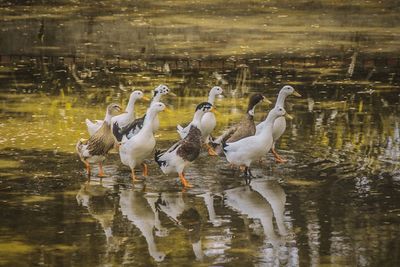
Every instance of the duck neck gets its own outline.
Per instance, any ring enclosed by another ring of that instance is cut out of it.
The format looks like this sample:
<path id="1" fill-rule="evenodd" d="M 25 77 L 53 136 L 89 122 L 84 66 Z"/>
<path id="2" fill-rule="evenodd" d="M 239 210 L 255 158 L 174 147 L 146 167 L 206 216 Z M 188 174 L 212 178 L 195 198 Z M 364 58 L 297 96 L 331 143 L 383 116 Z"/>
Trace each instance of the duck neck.
<path id="1" fill-rule="evenodd" d="M 156 118 L 158 113 L 156 111 L 152 110 L 148 110 L 146 113 L 145 119 L 143 123 L 143 126 L 142 131 L 149 132 L 153 132 L 153 122 L 155 118 Z"/>
<path id="2" fill-rule="evenodd" d="M 191 125 L 197 127 L 198 129 L 201 122 L 201 119 L 204 114 L 204 113 L 199 110 L 200 111 L 196 111 L 194 115 L 193 119 L 191 123 Z"/>
<path id="3" fill-rule="evenodd" d="M 150 105 L 156 102 L 160 102 L 161 96 L 162 96 L 160 92 L 157 91 L 153 97 Z"/>
<path id="4" fill-rule="evenodd" d="M 284 107 L 285 100 L 287 96 L 287 94 L 282 91 L 280 91 L 280 94 L 279 92 L 275 107 L 278 106 Z"/>
<path id="5" fill-rule="evenodd" d="M 255 118 L 254 117 L 255 107 L 255 105 L 252 107 L 249 106 L 247 112 L 247 116 L 251 119 Z"/>
<path id="6" fill-rule="evenodd" d="M 215 98 L 216 96 L 214 92 L 210 92 L 208 97 L 208 101 L 206 102 L 208 102 L 213 105 L 214 105 Z"/>
<path id="7" fill-rule="evenodd" d="M 126 108 L 125 110 L 129 115 L 133 115 L 134 113 L 134 108 L 136 99 L 134 99 L 130 98 Z"/>
<path id="8" fill-rule="evenodd" d="M 104 120 L 105 122 L 110 125 L 111 123 L 111 118 L 113 117 L 107 110 Z"/>
<path id="9" fill-rule="evenodd" d="M 265 120 L 265 127 L 262 129 L 262 133 L 266 133 L 267 132 L 271 134 L 272 136 L 272 130 L 274 122 L 277 117 L 271 114 L 271 112 L 270 112 Z"/>

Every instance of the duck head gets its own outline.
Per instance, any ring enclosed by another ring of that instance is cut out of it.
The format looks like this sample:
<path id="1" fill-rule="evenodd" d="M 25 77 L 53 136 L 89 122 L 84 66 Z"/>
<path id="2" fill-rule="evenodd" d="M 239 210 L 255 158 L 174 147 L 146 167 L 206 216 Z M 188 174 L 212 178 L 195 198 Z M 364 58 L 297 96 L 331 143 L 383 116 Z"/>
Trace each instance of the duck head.
<path id="1" fill-rule="evenodd" d="M 109 116 L 114 116 L 120 114 L 122 110 L 121 106 L 115 103 L 112 103 L 107 106 L 107 114 L 111 115 Z"/>
<path id="2" fill-rule="evenodd" d="M 283 87 L 282 88 L 280 92 L 283 92 L 286 96 L 293 95 L 299 97 L 301 97 L 301 95 L 296 91 L 295 90 L 292 86 L 286 85 Z"/>
<path id="3" fill-rule="evenodd" d="M 265 102 L 269 104 L 271 104 L 271 101 L 270 101 L 263 96 L 264 95 L 257 93 L 259 94 L 255 94 L 250 97 L 248 106 L 247 111 L 247 112 L 250 116 L 254 116 L 254 114 L 255 106 L 261 102 Z"/>

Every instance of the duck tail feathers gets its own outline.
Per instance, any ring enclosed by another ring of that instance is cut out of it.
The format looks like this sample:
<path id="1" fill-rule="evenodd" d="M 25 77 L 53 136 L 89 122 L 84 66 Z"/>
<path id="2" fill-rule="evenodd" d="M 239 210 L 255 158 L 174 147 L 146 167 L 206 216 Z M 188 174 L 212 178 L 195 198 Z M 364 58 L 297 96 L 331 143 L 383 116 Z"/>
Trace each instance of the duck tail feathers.
<path id="1" fill-rule="evenodd" d="M 119 126 L 117 121 L 115 121 L 112 128 L 113 134 L 118 142 L 121 142 L 123 135 L 122 130 Z"/>
<path id="2" fill-rule="evenodd" d="M 161 160 L 161 156 L 165 153 L 163 152 L 165 151 L 157 150 L 156 149 L 154 159 L 160 167 L 164 165 L 165 165 L 165 161 Z"/>
<path id="3" fill-rule="evenodd" d="M 224 140 L 222 143 L 222 147 L 224 152 L 227 152 L 226 147 L 227 149 L 228 145 Z"/>

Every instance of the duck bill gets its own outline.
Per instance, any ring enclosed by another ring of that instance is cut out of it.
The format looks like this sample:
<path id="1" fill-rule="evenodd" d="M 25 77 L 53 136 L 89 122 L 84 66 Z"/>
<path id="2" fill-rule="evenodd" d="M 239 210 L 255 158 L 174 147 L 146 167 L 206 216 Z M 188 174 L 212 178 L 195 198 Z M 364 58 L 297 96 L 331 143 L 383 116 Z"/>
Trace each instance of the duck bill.
<path id="1" fill-rule="evenodd" d="M 219 113 L 215 107 L 213 107 L 210 109 L 210 113 L 211 112 L 215 114 L 220 114 L 220 111 Z"/>
<path id="2" fill-rule="evenodd" d="M 262 101 L 265 103 L 270 104 L 272 104 L 272 102 L 266 98 L 264 97 Z"/>
<path id="3" fill-rule="evenodd" d="M 297 97 L 301 97 L 301 93 L 300 95 L 296 90 L 295 92 L 294 90 L 293 95 Z"/>
<path id="4" fill-rule="evenodd" d="M 142 99 L 143 100 L 147 102 L 149 102 L 151 99 L 145 96 L 143 96 Z"/>
<path id="5" fill-rule="evenodd" d="M 286 118 L 290 120 L 293 120 L 293 116 L 289 115 L 291 114 L 286 113 L 285 115 L 285 119 Z"/>
<path id="6" fill-rule="evenodd" d="M 173 112 L 170 108 L 166 107 L 165 107 L 163 111 L 169 114 L 171 114 Z"/>
<path id="7" fill-rule="evenodd" d="M 169 92 L 169 95 L 176 97 L 178 96 L 174 93 L 172 92 L 171 92 Z"/>

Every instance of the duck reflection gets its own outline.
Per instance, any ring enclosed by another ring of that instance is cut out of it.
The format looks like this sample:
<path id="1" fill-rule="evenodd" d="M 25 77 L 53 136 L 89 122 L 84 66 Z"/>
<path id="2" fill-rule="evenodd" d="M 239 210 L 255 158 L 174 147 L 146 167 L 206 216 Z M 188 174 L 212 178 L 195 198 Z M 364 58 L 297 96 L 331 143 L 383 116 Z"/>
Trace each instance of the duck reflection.
<path id="1" fill-rule="evenodd" d="M 277 180 L 255 180 L 251 182 L 251 188 L 257 192 L 271 205 L 278 229 L 280 236 L 286 236 L 287 232 L 284 221 L 284 216 L 286 200 L 286 194 L 281 186 Z"/>
<path id="2" fill-rule="evenodd" d="M 207 191 L 207 192 L 201 195 L 198 195 L 204 199 L 205 206 L 206 206 L 209 218 L 209 222 L 211 222 L 215 228 L 216 227 L 221 226 L 221 219 L 219 218 L 218 217 L 215 211 L 214 204 L 214 199 L 216 195 L 209 191 Z"/>
<path id="3" fill-rule="evenodd" d="M 93 218 L 99 222 L 106 236 L 107 244 L 111 243 L 113 235 L 112 231 L 112 227 L 115 214 L 115 202 L 112 193 L 111 189 L 106 187 L 100 182 L 96 184 L 96 181 L 92 181 L 92 183 L 86 183 L 82 185 L 79 191 L 76 196 L 76 199 L 79 205 L 86 207 L 89 213 Z"/>
<path id="4" fill-rule="evenodd" d="M 165 253 L 160 251 L 157 247 L 154 236 L 154 229 L 159 233 L 163 232 L 158 216 L 145 197 L 143 192 L 133 191 L 135 190 L 122 190 L 120 194 L 120 208 L 123 215 L 133 224 L 140 230 L 145 239 L 147 243 L 148 249 L 150 255 L 155 261 L 159 262 L 163 261 L 165 257 Z"/>
<path id="5" fill-rule="evenodd" d="M 187 232 L 189 236 L 189 240 L 192 245 L 192 247 L 196 260 L 203 260 L 204 254 L 202 247 L 201 237 L 202 219 L 199 213 L 195 208 L 190 206 L 185 203 L 182 193 L 161 193 L 159 197 L 155 203 L 155 208 L 164 213 L 168 218 L 178 225 L 182 226 Z"/>
<path id="6" fill-rule="evenodd" d="M 258 219 L 263 227 L 264 234 L 266 238 L 265 242 L 269 242 L 275 247 L 279 242 L 279 238 L 276 234 L 273 227 L 273 211 L 270 204 L 257 192 L 252 189 L 249 185 L 245 185 L 247 186 L 243 186 L 231 189 L 225 191 L 225 202 L 227 206 L 251 219 Z"/>

